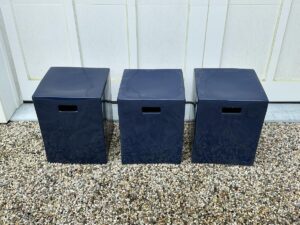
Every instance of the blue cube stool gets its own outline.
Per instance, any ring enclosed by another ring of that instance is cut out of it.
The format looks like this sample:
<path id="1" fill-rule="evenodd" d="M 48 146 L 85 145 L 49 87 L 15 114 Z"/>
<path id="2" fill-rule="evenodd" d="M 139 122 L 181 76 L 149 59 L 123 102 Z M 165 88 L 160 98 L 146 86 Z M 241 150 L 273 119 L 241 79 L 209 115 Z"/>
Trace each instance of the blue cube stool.
<path id="1" fill-rule="evenodd" d="M 118 108 L 121 138 L 121 145 L 122 163 L 127 164 L 150 163 L 180 163 L 182 156 L 185 104 L 185 95 L 182 71 L 178 69 L 138 70 L 125 70 L 121 84 L 118 97 Z"/>
<path id="2" fill-rule="evenodd" d="M 195 134 L 192 153 L 192 162 L 197 163 L 237 164 L 238 165 L 251 165 L 254 163 L 256 151 L 267 108 L 268 104 L 268 99 L 254 70 L 244 69 L 195 69 L 195 74 L 197 97 L 196 119 L 195 126 Z"/>
<path id="3" fill-rule="evenodd" d="M 110 96 L 110 92 L 109 69 L 89 68 L 51 67 L 40 83 L 32 97 L 38 118 L 44 142 L 47 158 L 49 162 L 65 163 L 107 163 L 107 154 L 113 130 L 111 105 L 108 105 L 104 100 Z"/>

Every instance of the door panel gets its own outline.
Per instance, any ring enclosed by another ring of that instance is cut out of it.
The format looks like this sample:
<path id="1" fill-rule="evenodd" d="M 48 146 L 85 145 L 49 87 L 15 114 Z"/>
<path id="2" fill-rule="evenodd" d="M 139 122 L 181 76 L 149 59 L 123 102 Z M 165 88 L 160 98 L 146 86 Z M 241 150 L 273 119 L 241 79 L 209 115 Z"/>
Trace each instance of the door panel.
<path id="1" fill-rule="evenodd" d="M 5 31 L 8 37 L 9 44 L 22 95 L 23 100 L 31 100 L 31 96 L 47 69 L 52 66 L 70 66 L 107 67 L 111 68 L 112 88 L 112 99 L 116 100 L 123 69 L 130 68 L 183 68 L 187 101 L 193 101 L 193 69 L 197 67 L 209 66 L 218 67 L 232 67 L 255 68 L 271 101 L 300 101 L 299 48 L 298 40 L 300 33 L 300 0 L 294 0 L 133 0 L 2 0 L 0 3 Z M 188 107 L 187 115 L 193 108 Z"/>

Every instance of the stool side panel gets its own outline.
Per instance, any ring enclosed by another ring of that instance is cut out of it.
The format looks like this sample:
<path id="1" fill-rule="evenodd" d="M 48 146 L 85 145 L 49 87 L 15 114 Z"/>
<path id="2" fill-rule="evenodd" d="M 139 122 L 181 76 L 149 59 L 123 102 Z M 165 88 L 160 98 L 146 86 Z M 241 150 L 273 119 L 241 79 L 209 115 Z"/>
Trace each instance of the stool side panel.
<path id="1" fill-rule="evenodd" d="M 185 105 L 184 101 L 118 101 L 119 117 L 121 136 L 121 142 L 122 162 L 126 164 L 141 163 L 177 163 L 175 164 L 181 163 L 183 142 L 184 118 Z M 160 113 L 142 113 L 142 107 L 159 107 L 161 111 Z"/>
<path id="2" fill-rule="evenodd" d="M 102 104 L 101 99 L 85 99 L 81 100 L 75 99 L 55 99 L 33 98 L 34 104 L 37 114 L 41 131 L 43 138 L 48 162 L 67 163 L 107 163 L 107 156 L 104 135 L 103 125 Z M 77 105 L 77 112 L 66 112 L 59 111 L 58 105 Z"/>
<path id="3" fill-rule="evenodd" d="M 199 163 L 213 163 L 222 164 L 245 165 L 253 165 L 260 136 L 268 104 L 267 102 L 221 101 L 203 101 L 199 100 L 197 107 L 195 127 L 195 136 L 192 153 L 192 162 Z M 223 113 L 222 110 L 225 107 L 232 107 L 241 108 L 241 113 Z"/>

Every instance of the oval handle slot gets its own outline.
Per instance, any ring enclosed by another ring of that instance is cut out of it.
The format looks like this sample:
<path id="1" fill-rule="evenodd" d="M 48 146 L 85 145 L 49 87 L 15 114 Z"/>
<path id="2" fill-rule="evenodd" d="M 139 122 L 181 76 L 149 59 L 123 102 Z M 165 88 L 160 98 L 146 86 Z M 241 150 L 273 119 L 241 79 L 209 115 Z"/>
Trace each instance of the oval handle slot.
<path id="1" fill-rule="evenodd" d="M 227 114 L 240 114 L 242 112 L 242 108 L 238 107 L 223 107 L 222 109 L 222 113 Z"/>
<path id="2" fill-rule="evenodd" d="M 159 107 L 142 107 L 142 113 L 145 114 L 159 114 L 161 112 L 161 108 Z"/>
<path id="3" fill-rule="evenodd" d="M 78 109 L 77 105 L 58 105 L 58 110 L 61 112 L 77 112 L 78 110 Z"/>

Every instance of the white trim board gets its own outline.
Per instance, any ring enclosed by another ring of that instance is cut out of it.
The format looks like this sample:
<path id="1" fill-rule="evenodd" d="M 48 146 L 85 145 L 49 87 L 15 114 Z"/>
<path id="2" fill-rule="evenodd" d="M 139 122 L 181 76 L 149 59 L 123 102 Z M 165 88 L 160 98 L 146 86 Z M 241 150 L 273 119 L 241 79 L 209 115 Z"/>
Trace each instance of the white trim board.
<path id="1" fill-rule="evenodd" d="M 280 103 L 272 104 L 273 103 L 269 104 L 267 114 L 265 120 L 267 122 L 300 122 L 300 104 L 289 104 L 285 103 L 279 104 Z M 12 115 L 11 121 L 37 121 L 37 118 L 34 107 L 32 103 L 25 103 L 20 106 L 16 111 L 13 116 Z M 191 118 L 187 118 L 188 121 Z M 118 107 L 114 107 L 115 109 Z"/>
<path id="2" fill-rule="evenodd" d="M 4 31 L 4 26 L 3 22 L 1 8 L 0 11 L 0 123 L 6 123 L 21 103 L 19 92 L 16 82 L 15 76 L 15 72 L 11 58 L 10 50 L 7 45 L 8 39 L 6 34 Z"/>

